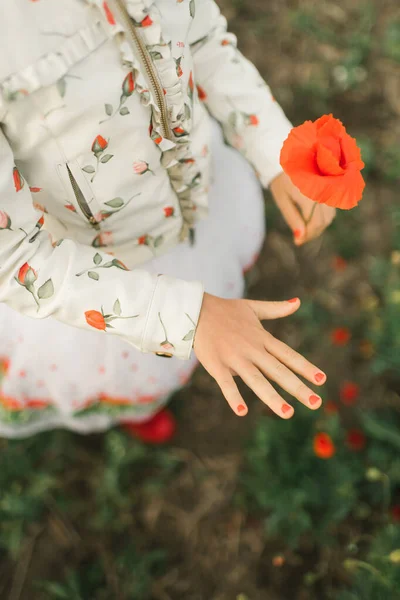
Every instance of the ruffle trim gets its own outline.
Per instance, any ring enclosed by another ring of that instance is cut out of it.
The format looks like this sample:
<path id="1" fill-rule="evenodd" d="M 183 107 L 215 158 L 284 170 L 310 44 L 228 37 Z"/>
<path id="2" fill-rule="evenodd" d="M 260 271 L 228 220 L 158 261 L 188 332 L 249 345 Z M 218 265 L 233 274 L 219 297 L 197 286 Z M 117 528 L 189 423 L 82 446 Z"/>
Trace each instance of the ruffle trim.
<path id="1" fill-rule="evenodd" d="M 16 101 L 44 87 L 54 84 L 64 76 L 72 66 L 84 59 L 90 53 L 107 40 L 107 33 L 100 19 L 89 26 L 79 30 L 61 44 L 57 51 L 44 54 L 34 63 L 9 76 L 0 83 L 0 110 L 6 103 Z"/>
<path id="2" fill-rule="evenodd" d="M 164 137 L 163 132 L 161 111 L 148 87 L 140 62 L 136 56 L 118 11 L 111 12 L 109 4 L 101 0 L 87 0 L 88 4 L 96 5 L 103 15 L 104 25 L 108 29 L 110 36 L 115 38 L 119 46 L 122 62 L 132 70 L 136 89 L 143 104 L 151 107 L 152 118 L 149 131 L 151 137 L 161 150 L 162 156 L 161 160 L 168 173 L 173 188 L 178 197 L 184 221 L 180 239 L 185 239 L 189 236 L 196 217 L 194 200 L 197 194 L 203 196 L 204 190 L 201 186 L 201 172 L 198 168 L 191 152 L 190 132 L 192 127 L 191 112 L 195 92 L 192 73 L 189 78 L 188 90 L 184 90 L 171 50 L 171 43 L 162 36 L 159 13 L 151 0 L 124 0 L 125 6 L 153 61 L 164 95 L 167 107 L 169 126 L 171 133 L 169 138 Z M 187 97 L 191 105 L 186 102 Z"/>

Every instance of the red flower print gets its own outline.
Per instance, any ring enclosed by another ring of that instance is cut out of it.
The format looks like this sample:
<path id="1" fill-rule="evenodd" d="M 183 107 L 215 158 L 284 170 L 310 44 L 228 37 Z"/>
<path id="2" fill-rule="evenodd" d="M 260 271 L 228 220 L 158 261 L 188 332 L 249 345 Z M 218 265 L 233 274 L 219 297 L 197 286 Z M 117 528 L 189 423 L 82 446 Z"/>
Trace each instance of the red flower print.
<path id="1" fill-rule="evenodd" d="M 123 406 L 132 404 L 132 403 L 128 398 L 120 397 L 112 397 L 102 393 L 102 394 L 99 395 L 99 401 L 104 404 Z"/>
<path id="2" fill-rule="evenodd" d="M 44 213 L 46 213 L 48 212 L 46 208 L 42 205 L 38 203 L 34 202 L 33 204 L 34 208 Z"/>
<path id="3" fill-rule="evenodd" d="M 43 214 L 39 220 L 38 219 L 37 225 L 38 227 L 42 227 L 44 224 L 44 218 Z"/>
<path id="4" fill-rule="evenodd" d="M 334 444 L 330 436 L 326 433 L 322 432 L 315 435 L 313 444 L 314 452 L 317 457 L 324 459 L 328 459 L 332 458 L 336 451 Z"/>
<path id="5" fill-rule="evenodd" d="M 18 192 L 23 189 L 24 184 L 24 180 L 16 166 L 13 169 L 13 175 L 14 185 L 17 193 Z"/>
<path id="6" fill-rule="evenodd" d="M 93 142 L 92 147 L 91 149 L 94 154 L 97 154 L 103 152 L 108 146 L 108 142 L 100 135 L 98 135 Z"/>
<path id="7" fill-rule="evenodd" d="M 25 407 L 29 408 L 38 409 L 44 409 L 50 406 L 50 404 L 48 401 L 37 399 L 30 399 L 25 403 Z"/>
<path id="8" fill-rule="evenodd" d="M 138 238 L 138 244 L 141 245 L 147 245 L 148 243 L 148 235 L 146 234 Z"/>
<path id="9" fill-rule="evenodd" d="M 173 131 L 176 137 L 180 137 L 186 134 L 185 130 L 181 127 L 179 126 L 174 128 L 173 127 Z"/>
<path id="10" fill-rule="evenodd" d="M 163 348 L 167 350 L 172 349 L 174 348 L 173 344 L 172 344 L 169 342 L 165 342 L 160 344 Z"/>
<path id="11" fill-rule="evenodd" d="M 43 188 L 35 187 L 29 187 L 30 191 L 33 193 L 37 193 L 43 190 L 41 189 Z"/>
<path id="12" fill-rule="evenodd" d="M 201 101 L 205 101 L 207 99 L 207 95 L 203 88 L 199 85 L 197 85 L 198 96 Z"/>
<path id="13" fill-rule="evenodd" d="M 133 78 L 133 74 L 131 71 L 125 78 L 122 85 L 123 95 L 126 96 L 131 96 L 134 91 L 135 87 L 135 83 Z"/>
<path id="14" fill-rule="evenodd" d="M 23 285 L 31 285 L 37 278 L 37 274 L 35 270 L 27 263 L 24 263 L 24 264 L 19 270 L 17 278 L 20 284 Z"/>
<path id="15" fill-rule="evenodd" d="M 221 41 L 221 45 L 224 46 L 230 45 L 230 41 L 226 39 L 225 39 Z"/>
<path id="16" fill-rule="evenodd" d="M 107 2 L 104 1 L 103 4 L 103 8 L 105 12 L 107 20 L 109 24 L 114 25 L 116 24 L 114 17 L 107 3 Z"/>
<path id="17" fill-rule="evenodd" d="M 6 212 L 2 211 L 0 211 L 0 230 L 3 229 L 10 229 L 11 224 L 11 220 L 9 216 Z"/>
<path id="18" fill-rule="evenodd" d="M 85 312 L 85 314 L 86 322 L 92 327 L 96 329 L 105 331 L 106 329 L 106 323 L 103 315 L 99 311 L 93 310 L 92 310 Z"/>
<path id="19" fill-rule="evenodd" d="M 348 328 L 344 327 L 338 327 L 340 328 L 335 328 L 331 333 L 331 340 L 334 345 L 341 346 L 347 345 L 351 337 L 351 333 Z"/>
<path id="20" fill-rule="evenodd" d="M 350 406 L 355 404 L 359 396 L 360 392 L 360 388 L 357 383 L 348 381 L 343 383 L 340 389 L 340 399 L 344 405 Z"/>
<path id="21" fill-rule="evenodd" d="M 149 15 L 148 15 L 141 21 L 140 26 L 143 27 L 147 27 L 152 25 L 153 23 L 153 22 Z"/>
<path id="22" fill-rule="evenodd" d="M 195 91 L 194 90 L 194 85 L 192 72 L 191 70 L 189 77 L 188 85 L 191 92 Z"/>
<path id="23" fill-rule="evenodd" d="M 248 116 L 248 123 L 251 125 L 256 126 L 259 124 L 259 120 L 257 116 L 253 114 L 249 115 Z"/>
<path id="24" fill-rule="evenodd" d="M 138 403 L 141 404 L 150 404 L 156 401 L 157 399 L 157 397 L 153 395 L 141 395 L 137 400 Z"/>
<path id="25" fill-rule="evenodd" d="M 1 376 L 5 376 L 8 372 L 10 365 L 10 360 L 6 357 L 2 358 L 0 358 L 0 374 Z"/>
<path id="26" fill-rule="evenodd" d="M 68 205 L 64 205 L 64 207 L 72 212 L 76 212 L 76 211 L 75 207 L 71 204 L 66 204 Z"/>
<path id="27" fill-rule="evenodd" d="M 164 211 L 165 217 L 170 217 L 174 215 L 174 208 L 170 206 L 166 207 L 164 207 Z"/>
<path id="28" fill-rule="evenodd" d="M 153 173 L 151 169 L 150 170 L 149 165 L 150 164 L 145 161 L 137 161 L 133 163 L 133 168 L 134 172 L 138 175 L 142 175 L 148 172 L 149 172 Z"/>
<path id="29" fill-rule="evenodd" d="M 356 429 L 353 429 L 348 431 L 346 439 L 346 443 L 349 448 L 354 451 L 359 451 L 363 450 L 366 444 L 366 437 L 364 433 L 360 430 Z"/>
<path id="30" fill-rule="evenodd" d="M 12 397 L 6 396 L 1 396 L 0 394 L 0 403 L 7 409 L 11 411 L 21 411 L 23 408 L 23 404 L 19 401 Z"/>
<path id="31" fill-rule="evenodd" d="M 104 231 L 100 233 L 93 239 L 92 246 L 96 248 L 100 247 L 104 247 L 110 245 L 112 245 L 113 241 L 112 232 L 110 231 Z"/>

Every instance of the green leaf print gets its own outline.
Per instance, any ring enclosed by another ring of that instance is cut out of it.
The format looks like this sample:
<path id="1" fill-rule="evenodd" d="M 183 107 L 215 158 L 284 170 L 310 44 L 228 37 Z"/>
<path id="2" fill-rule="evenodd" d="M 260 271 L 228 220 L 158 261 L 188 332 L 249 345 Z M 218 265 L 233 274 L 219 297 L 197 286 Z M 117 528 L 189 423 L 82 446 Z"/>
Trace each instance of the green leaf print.
<path id="1" fill-rule="evenodd" d="M 88 277 L 94 280 L 98 281 L 99 279 L 99 274 L 93 271 L 89 271 L 88 273 Z"/>
<path id="2" fill-rule="evenodd" d="M 123 206 L 124 205 L 124 201 L 119 197 L 117 197 L 113 199 L 104 203 L 104 204 L 113 208 L 119 208 Z"/>
<path id="3" fill-rule="evenodd" d="M 120 115 L 123 116 L 130 114 L 130 112 L 128 108 L 126 107 L 122 107 L 119 112 Z"/>
<path id="4" fill-rule="evenodd" d="M 56 86 L 59 93 L 62 98 L 64 98 L 66 91 L 66 82 L 64 78 L 63 78 L 59 80 L 58 79 Z"/>
<path id="5" fill-rule="evenodd" d="M 82 170 L 87 173 L 91 173 L 89 174 L 95 173 L 95 168 L 92 166 L 90 165 L 88 165 L 84 167 L 83 166 Z"/>
<path id="6" fill-rule="evenodd" d="M 154 247 L 157 247 L 162 244 L 163 240 L 163 236 L 161 234 L 154 239 L 153 244 Z"/>
<path id="7" fill-rule="evenodd" d="M 195 16 L 195 0 L 190 0 L 190 1 L 189 7 L 190 15 L 193 19 Z"/>
<path id="8" fill-rule="evenodd" d="M 113 112 L 113 108 L 111 104 L 105 104 L 105 111 L 108 116 L 111 116 Z"/>
<path id="9" fill-rule="evenodd" d="M 95 265 L 99 265 L 102 261 L 102 258 L 100 254 L 98 253 L 96 253 L 93 258 L 93 261 Z"/>
<path id="10" fill-rule="evenodd" d="M 114 304 L 113 309 L 113 311 L 115 315 L 120 316 L 121 314 L 121 308 L 119 299 L 117 299 Z"/>
<path id="11" fill-rule="evenodd" d="M 107 154 L 103 156 L 100 160 L 101 163 L 106 163 L 114 156 L 111 154 Z"/>
<path id="12" fill-rule="evenodd" d="M 194 330 L 190 330 L 182 339 L 184 341 L 189 341 L 193 339 L 194 334 Z"/>
<path id="13" fill-rule="evenodd" d="M 54 295 L 54 287 L 51 279 L 49 279 L 39 288 L 37 294 L 39 299 L 47 299 Z"/>

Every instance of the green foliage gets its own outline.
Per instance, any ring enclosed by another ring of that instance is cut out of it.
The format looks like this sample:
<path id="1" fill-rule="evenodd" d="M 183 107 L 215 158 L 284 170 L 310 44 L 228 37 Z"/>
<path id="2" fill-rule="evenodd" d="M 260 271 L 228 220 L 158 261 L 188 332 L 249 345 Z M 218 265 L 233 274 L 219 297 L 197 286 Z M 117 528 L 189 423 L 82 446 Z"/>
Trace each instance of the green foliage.
<path id="1" fill-rule="evenodd" d="M 396 21 L 389 23 L 385 32 L 383 42 L 383 47 L 386 55 L 396 61 L 400 62 L 400 20 L 396 20 Z"/>
<path id="2" fill-rule="evenodd" d="M 360 455 L 350 453 L 343 445 L 343 431 L 336 416 L 321 421 L 317 415 L 302 407 L 297 407 L 295 418 L 277 422 L 274 418 L 265 417 L 259 420 L 247 447 L 245 467 L 241 475 L 242 489 L 241 501 L 255 510 L 268 513 L 265 522 L 267 534 L 278 534 L 292 547 L 297 547 L 301 535 L 306 533 L 317 543 L 324 544 L 335 543 L 332 527 L 343 520 L 352 510 L 357 501 L 356 486 L 363 480 L 365 471 L 364 460 Z M 320 431 L 324 431 L 331 436 L 336 447 L 336 454 L 329 460 L 316 457 L 313 447 L 314 436 Z"/>
<path id="3" fill-rule="evenodd" d="M 344 564 L 352 575 L 352 584 L 350 589 L 341 591 L 334 595 L 334 600 L 398 600 L 400 587 L 400 526 L 392 524 L 387 526 L 378 533 L 372 541 L 371 545 L 365 557 L 361 560 L 351 558 L 346 560 Z"/>

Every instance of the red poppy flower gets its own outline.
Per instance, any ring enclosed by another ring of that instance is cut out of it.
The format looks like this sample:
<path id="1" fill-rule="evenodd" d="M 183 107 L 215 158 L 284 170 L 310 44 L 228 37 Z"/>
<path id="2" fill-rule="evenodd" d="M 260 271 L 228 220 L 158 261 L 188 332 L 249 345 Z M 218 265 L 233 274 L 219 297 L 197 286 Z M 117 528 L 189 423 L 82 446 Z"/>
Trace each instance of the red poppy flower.
<path id="1" fill-rule="evenodd" d="M 292 130 L 283 145 L 280 158 L 282 168 L 303 194 L 316 202 L 343 209 L 352 209 L 361 199 L 365 184 L 360 172 L 364 167 L 359 149 L 354 138 L 350 137 L 342 123 L 330 114 L 322 116 L 314 122 L 308 121 Z"/>
<path id="2" fill-rule="evenodd" d="M 346 443 L 349 448 L 354 451 L 359 451 L 363 450 L 366 444 L 366 437 L 364 433 L 360 430 L 356 429 L 352 429 L 347 432 Z"/>
<path id="3" fill-rule="evenodd" d="M 351 333 L 348 328 L 344 327 L 338 327 L 340 328 L 335 328 L 331 333 L 331 339 L 333 344 L 339 346 L 343 346 L 347 344 L 351 337 Z"/>
<path id="4" fill-rule="evenodd" d="M 398 522 L 400 522 L 400 505 L 393 505 L 390 510 L 391 516 L 393 521 Z"/>
<path id="5" fill-rule="evenodd" d="M 343 383 L 340 389 L 340 398 L 343 404 L 350 406 L 356 403 L 359 396 L 360 391 L 360 387 L 357 383 L 348 381 Z"/>
<path id="6" fill-rule="evenodd" d="M 331 415 L 339 413 L 338 412 L 338 407 L 336 403 L 332 401 L 328 401 L 324 403 L 324 410 L 325 414 Z"/>
<path id="7" fill-rule="evenodd" d="M 332 266 L 335 271 L 340 272 L 344 271 L 346 269 L 347 265 L 347 261 L 342 257 L 338 255 L 337 255 L 333 257 L 332 262 Z"/>
<path id="8" fill-rule="evenodd" d="M 193 92 L 194 88 L 194 85 L 192 72 L 191 70 L 189 77 L 188 85 L 191 92 Z"/>
<path id="9" fill-rule="evenodd" d="M 114 25 L 116 24 L 115 19 L 107 3 L 107 2 L 104 1 L 103 4 L 103 8 L 105 12 L 106 17 L 109 24 Z"/>
<path id="10" fill-rule="evenodd" d="M 114 405 L 119 406 L 124 406 L 132 404 L 132 403 L 128 398 L 120 397 L 112 397 L 102 393 L 99 396 L 99 401 L 104 404 Z"/>
<path id="11" fill-rule="evenodd" d="M 207 95 L 204 89 L 199 85 L 197 85 L 198 96 L 201 101 L 205 101 L 207 99 Z"/>
<path id="12" fill-rule="evenodd" d="M 164 207 L 164 209 L 165 217 L 169 217 L 173 216 L 174 212 L 174 208 L 170 206 L 166 207 Z"/>
<path id="13" fill-rule="evenodd" d="M 20 284 L 24 285 L 33 283 L 37 278 L 37 274 L 35 270 L 27 263 L 25 263 L 20 267 L 17 278 Z"/>
<path id="14" fill-rule="evenodd" d="M 18 192 L 23 188 L 24 184 L 24 180 L 16 166 L 13 169 L 13 176 L 14 184 L 16 192 Z"/>
<path id="15" fill-rule="evenodd" d="M 332 458 L 336 451 L 334 444 L 331 438 L 327 433 L 322 432 L 315 435 L 313 444 L 314 452 L 318 457 L 324 459 L 328 459 Z"/>
<path id="16" fill-rule="evenodd" d="M 100 135 L 98 135 L 93 142 L 91 150 L 94 154 L 100 153 L 106 149 L 108 145 L 108 142 Z"/>
<path id="17" fill-rule="evenodd" d="M 101 330 L 106 330 L 106 323 L 103 315 L 99 311 L 93 310 L 92 310 L 85 312 L 85 314 L 86 322 L 92 327 Z"/>
<path id="18" fill-rule="evenodd" d="M 32 193 L 37 193 L 41 191 L 42 189 L 43 188 L 35 187 L 31 187 L 29 188 Z"/>
<path id="19" fill-rule="evenodd" d="M 23 408 L 23 404 L 19 401 L 12 397 L 6 396 L 0 396 L 0 402 L 3 406 L 9 410 L 14 411 L 21 411 Z"/>

